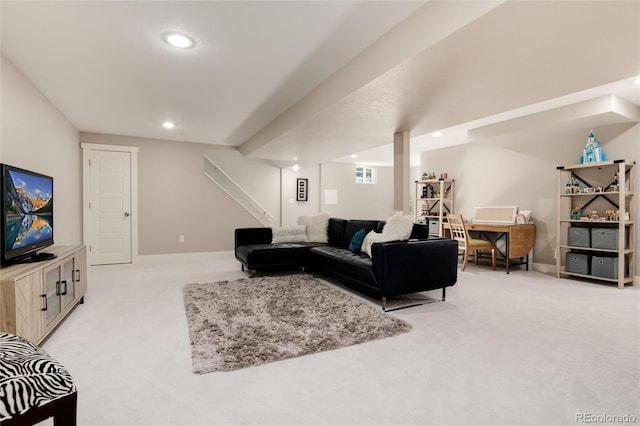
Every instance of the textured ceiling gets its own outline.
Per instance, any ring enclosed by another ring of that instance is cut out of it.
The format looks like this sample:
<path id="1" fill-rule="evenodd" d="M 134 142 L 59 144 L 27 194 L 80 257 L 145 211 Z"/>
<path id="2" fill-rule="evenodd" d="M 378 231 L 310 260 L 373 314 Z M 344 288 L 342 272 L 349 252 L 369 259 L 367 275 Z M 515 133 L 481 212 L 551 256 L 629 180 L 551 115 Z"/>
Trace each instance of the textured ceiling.
<path id="1" fill-rule="evenodd" d="M 81 131 L 236 146 L 247 156 L 301 164 L 349 158 L 348 154 L 359 153 L 358 162 L 391 164 L 390 147 L 394 131 L 410 131 L 414 151 L 466 141 L 466 130 L 522 115 L 543 110 L 612 93 L 638 105 L 638 87 L 630 83 L 640 72 L 640 1 L 573 1 L 569 2 L 511 1 L 356 2 L 352 1 L 302 2 L 216 2 L 138 1 L 121 2 L 31 1 L 0 1 L 2 53 Z M 198 45 L 192 49 L 180 52 L 162 43 L 161 34 L 174 29 L 193 35 Z M 456 129 L 435 142 L 428 133 L 443 129 Z M 178 127 L 169 131 L 159 127 L 164 120 L 174 120 Z"/>
<path id="2" fill-rule="evenodd" d="M 263 127 L 391 28 L 424 4 L 416 1 L 359 2 L 349 1 L 292 1 L 4 1 L 0 2 L 2 54 L 24 73 L 79 130 L 85 131 L 228 145 L 238 145 Z M 192 49 L 180 51 L 162 42 L 163 33 L 177 30 L 192 35 L 198 44 Z M 178 127 L 169 132 L 159 126 L 165 120 L 174 120 Z"/>
<path id="3" fill-rule="evenodd" d="M 622 93 L 636 92 L 627 99 L 638 105 L 638 87 L 631 84 L 640 69 L 640 27 L 638 2 L 509 2 L 500 6 L 389 71 L 348 96 L 302 122 L 298 121 L 292 128 L 256 151 L 254 155 L 275 158 L 295 157 L 311 162 L 317 158 L 326 158 L 327 151 L 334 155 L 341 150 L 344 156 L 391 143 L 394 132 L 407 131 L 414 137 L 544 102 L 553 107 L 552 100 L 622 80 Z M 607 87 L 618 92 L 621 86 Z M 309 141 L 304 145 L 297 144 L 301 140 Z M 585 28 L 599 28 L 591 32 Z M 593 90 L 593 97 L 601 94 Z"/>

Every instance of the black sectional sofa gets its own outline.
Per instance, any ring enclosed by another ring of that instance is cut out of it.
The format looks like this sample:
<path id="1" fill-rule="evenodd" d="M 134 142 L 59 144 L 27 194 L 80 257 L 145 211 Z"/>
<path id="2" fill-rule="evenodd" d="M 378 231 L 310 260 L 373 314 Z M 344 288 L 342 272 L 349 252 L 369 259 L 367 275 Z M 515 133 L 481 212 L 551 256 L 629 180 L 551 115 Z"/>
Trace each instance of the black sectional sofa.
<path id="1" fill-rule="evenodd" d="M 349 250 L 349 244 L 355 233 L 360 230 L 382 232 L 385 221 L 357 220 L 348 220 L 330 217 L 328 227 L 328 243 L 305 242 L 272 244 L 272 228 L 240 228 L 235 230 L 235 256 L 242 266 L 242 270 L 250 276 L 256 273 L 287 269 L 303 269 L 314 274 L 331 276 L 351 287 L 372 297 L 381 299 L 383 309 L 387 310 L 387 299 L 399 295 L 438 289 L 442 289 L 442 300 L 444 300 L 446 287 L 455 285 L 457 278 L 458 249 L 456 241 L 443 238 L 428 239 L 426 226 L 415 224 L 409 240 L 374 243 L 371 247 L 371 257 L 363 253 L 355 253 Z"/>

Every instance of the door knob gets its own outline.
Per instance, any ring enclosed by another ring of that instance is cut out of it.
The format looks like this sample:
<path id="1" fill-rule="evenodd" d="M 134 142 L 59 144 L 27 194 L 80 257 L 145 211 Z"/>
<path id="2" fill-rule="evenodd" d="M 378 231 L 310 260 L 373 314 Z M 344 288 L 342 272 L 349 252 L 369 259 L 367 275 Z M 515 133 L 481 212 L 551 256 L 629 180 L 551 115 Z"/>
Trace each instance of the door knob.
<path id="1" fill-rule="evenodd" d="M 130 216 L 129 212 L 125 212 L 124 215 L 124 217 L 129 217 Z"/>

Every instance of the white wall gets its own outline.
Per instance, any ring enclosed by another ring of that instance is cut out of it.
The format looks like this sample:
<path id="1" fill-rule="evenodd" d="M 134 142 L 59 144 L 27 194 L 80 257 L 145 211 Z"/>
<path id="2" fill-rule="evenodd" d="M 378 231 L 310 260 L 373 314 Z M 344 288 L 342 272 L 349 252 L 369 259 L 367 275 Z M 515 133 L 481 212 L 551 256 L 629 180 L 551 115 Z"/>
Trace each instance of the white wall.
<path id="1" fill-rule="evenodd" d="M 270 226 L 279 226 L 281 219 L 280 169 L 265 160 L 252 159 L 245 157 L 236 149 L 212 149 L 204 153 L 228 176 L 240 187 L 254 199 L 264 209 L 274 217 L 270 219 Z"/>
<path id="2" fill-rule="evenodd" d="M 542 138 L 532 143 L 528 137 L 520 139 L 520 135 L 515 133 L 506 138 L 489 139 L 444 149 L 424 152 L 421 157 L 421 171 L 445 171 L 456 180 L 455 199 L 456 211 L 471 219 L 474 206 L 501 205 L 516 205 L 522 209 L 530 209 L 536 225 L 536 239 L 534 249 L 534 258 L 536 263 L 555 264 L 557 197 L 556 193 L 557 185 L 556 166 L 577 164 L 589 130 L 581 132 L 569 131 Z M 617 125 L 594 129 L 596 136 L 610 159 L 622 159 L 639 162 L 639 145 L 640 135 L 639 126 Z M 635 171 L 637 183 L 640 169 L 637 165 Z M 638 229 L 636 225 L 636 241 L 640 241 Z M 636 254 L 636 272 L 640 262 Z M 636 217 L 638 214 L 638 202 L 636 198 Z M 527 141 L 519 144 L 519 140 Z"/>
<path id="3" fill-rule="evenodd" d="M 296 224 L 299 216 L 310 215 L 326 212 L 335 217 L 366 219 L 385 219 L 393 213 L 393 173 L 390 167 L 377 167 L 378 183 L 373 185 L 355 185 L 355 165 L 331 163 L 303 168 L 297 171 L 276 168 L 267 162 L 248 159 L 229 149 L 212 150 L 210 145 L 91 133 L 80 134 L 82 142 L 98 144 L 139 146 L 138 167 L 139 251 L 140 255 L 233 250 L 234 228 L 263 226 L 203 174 L 203 162 L 205 153 L 235 181 L 276 217 L 272 226 L 288 226 Z M 308 201 L 296 201 L 296 178 L 308 178 Z M 325 205 L 323 201 L 324 189 L 337 189 L 339 200 L 338 205 Z M 185 243 L 178 243 L 178 235 L 185 235 Z"/>
<path id="4" fill-rule="evenodd" d="M 193 143 L 88 133 L 82 132 L 81 137 L 82 142 L 100 144 L 134 146 L 139 147 L 138 162 L 138 198 L 139 254 L 143 255 L 219 251 L 229 251 L 234 249 L 234 228 L 263 226 L 204 174 L 204 153 L 212 149 L 210 145 Z M 182 244 L 178 240 L 178 235 L 184 235 L 185 240 Z"/>
<path id="5" fill-rule="evenodd" d="M 299 216 L 315 215 L 321 212 L 327 212 L 321 206 L 321 194 L 320 165 L 304 167 L 297 171 L 288 168 L 282 169 L 281 179 L 282 226 L 291 226 L 296 224 Z M 297 178 L 304 178 L 308 179 L 308 201 L 296 201 Z"/>
<path id="6" fill-rule="evenodd" d="M 284 227 L 296 224 L 299 216 L 326 213 L 333 217 L 338 217 L 348 219 L 376 219 L 383 220 L 393 214 L 393 168 L 387 167 L 373 166 L 376 170 L 378 177 L 376 184 L 355 184 L 355 165 L 343 163 L 322 163 L 321 165 L 303 168 L 297 171 L 289 169 L 282 169 L 282 222 Z M 309 178 L 309 196 L 307 202 L 296 201 L 296 178 Z M 337 190 L 338 204 L 325 204 L 325 190 Z"/>
<path id="7" fill-rule="evenodd" d="M 78 132 L 56 107 L 9 61 L 2 55 L 0 86 L 1 97 L 0 112 L 0 162 L 45 174 L 54 177 L 54 240 L 57 245 L 82 244 L 82 213 L 81 209 L 82 187 L 82 159 Z"/>
<path id="8" fill-rule="evenodd" d="M 371 166 L 376 169 L 377 180 L 375 184 L 355 184 L 355 165 L 342 163 L 322 163 L 322 180 L 321 184 L 323 205 L 322 209 L 332 216 L 347 219 L 383 220 L 393 214 L 393 201 L 394 179 L 392 167 Z M 327 188 L 337 190 L 338 198 L 338 205 L 324 204 L 324 192 Z"/>

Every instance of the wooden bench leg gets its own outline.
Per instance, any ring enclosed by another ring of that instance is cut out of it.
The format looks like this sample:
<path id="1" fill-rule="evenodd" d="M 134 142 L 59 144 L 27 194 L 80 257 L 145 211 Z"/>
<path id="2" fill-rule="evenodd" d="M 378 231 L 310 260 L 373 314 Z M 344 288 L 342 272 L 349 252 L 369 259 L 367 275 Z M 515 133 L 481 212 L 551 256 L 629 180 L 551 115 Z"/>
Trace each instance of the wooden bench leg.
<path id="1" fill-rule="evenodd" d="M 76 426 L 77 420 L 77 392 L 73 393 L 56 401 L 57 405 L 56 415 L 54 417 L 54 426 Z"/>
<path id="2" fill-rule="evenodd" d="M 76 426 L 77 410 L 77 392 L 74 392 L 64 397 L 60 398 L 40 407 L 33 407 L 23 414 L 19 416 L 8 419 L 2 421 L 2 426 L 31 426 L 47 419 L 53 417 L 55 426 Z"/>

